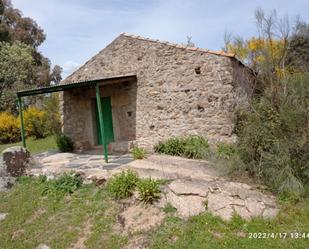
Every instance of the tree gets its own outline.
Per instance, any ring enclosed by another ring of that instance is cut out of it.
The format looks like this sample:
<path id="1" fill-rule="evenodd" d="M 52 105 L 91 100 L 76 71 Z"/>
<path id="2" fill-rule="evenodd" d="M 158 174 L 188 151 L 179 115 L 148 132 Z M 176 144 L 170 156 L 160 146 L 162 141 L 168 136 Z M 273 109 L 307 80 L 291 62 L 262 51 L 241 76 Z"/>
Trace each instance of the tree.
<path id="1" fill-rule="evenodd" d="M 33 80 L 35 72 L 33 65 L 34 61 L 32 55 L 33 49 L 26 45 L 18 42 L 11 45 L 9 43 L 1 42 L 0 45 L 0 95 L 1 100 L 0 107 L 0 111 L 8 110 L 12 112 L 16 112 L 16 96 L 15 92 L 29 86 L 35 85 Z"/>
<path id="2" fill-rule="evenodd" d="M 34 48 L 36 48 L 43 43 L 46 37 L 43 31 L 33 19 L 27 17 L 23 17 L 21 12 L 18 10 L 13 8 L 12 4 L 10 0 L 0 0 L 0 41 L 4 41 L 12 43 L 16 41 L 19 41 L 28 45 Z"/>
<path id="3" fill-rule="evenodd" d="M 309 25 L 303 22 L 297 22 L 297 23 L 295 31 L 290 40 L 290 45 L 287 54 L 287 61 L 288 65 L 301 71 L 305 71 L 309 72 Z"/>
<path id="4" fill-rule="evenodd" d="M 53 82 L 55 84 L 59 84 L 62 79 L 61 73 L 62 75 L 62 70 L 63 70 L 61 66 L 57 65 L 55 65 L 51 73 L 51 82 Z"/>
<path id="5" fill-rule="evenodd" d="M 42 55 L 37 49 L 45 39 L 45 35 L 43 31 L 34 20 L 28 17 L 23 17 L 22 13 L 18 10 L 14 9 L 10 0 L 0 0 L 0 51 L 0 98 L 1 96 L 0 111 L 4 110 L 16 112 L 15 92 L 23 89 L 48 86 L 52 81 L 55 85 L 61 81 L 61 74 L 62 70 L 60 66 L 55 66 L 51 72 L 51 61 Z M 29 105 L 36 100 L 33 98 L 28 98 Z"/>

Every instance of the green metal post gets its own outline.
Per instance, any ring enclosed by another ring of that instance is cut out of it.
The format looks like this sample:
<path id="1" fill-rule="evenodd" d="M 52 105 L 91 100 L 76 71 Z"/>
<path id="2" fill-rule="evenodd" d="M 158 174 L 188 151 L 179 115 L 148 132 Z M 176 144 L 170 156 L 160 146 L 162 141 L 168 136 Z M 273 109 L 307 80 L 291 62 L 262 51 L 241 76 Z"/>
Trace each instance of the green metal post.
<path id="1" fill-rule="evenodd" d="M 21 129 L 21 133 L 22 143 L 23 147 L 26 148 L 25 131 L 24 126 L 23 111 L 23 107 L 21 97 L 18 97 L 19 112 L 20 114 Z"/>
<path id="2" fill-rule="evenodd" d="M 101 134 L 101 139 L 103 144 L 104 154 L 105 162 L 108 163 L 108 154 L 106 141 L 104 131 L 104 124 L 102 111 L 101 100 L 99 86 L 100 85 L 96 84 L 96 99 L 98 111 L 99 118 L 99 122 Z"/>

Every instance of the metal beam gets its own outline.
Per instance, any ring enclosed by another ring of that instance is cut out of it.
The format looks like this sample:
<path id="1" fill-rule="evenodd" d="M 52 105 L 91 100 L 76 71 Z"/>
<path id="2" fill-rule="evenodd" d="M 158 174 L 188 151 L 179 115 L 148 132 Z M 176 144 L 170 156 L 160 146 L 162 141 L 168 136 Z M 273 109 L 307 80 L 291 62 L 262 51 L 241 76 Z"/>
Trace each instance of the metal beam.
<path id="1" fill-rule="evenodd" d="M 99 86 L 97 83 L 95 87 L 96 91 L 96 99 L 98 112 L 99 118 L 99 122 L 101 134 L 101 138 L 103 145 L 104 154 L 105 162 L 108 163 L 108 156 L 107 145 L 104 132 L 104 123 L 102 109 L 101 102 L 101 98 L 100 93 Z"/>
<path id="2" fill-rule="evenodd" d="M 21 128 L 21 134 L 22 144 L 25 149 L 26 147 L 25 132 L 24 125 L 23 112 L 23 108 L 22 101 L 20 97 L 18 97 L 19 112 L 20 116 Z"/>

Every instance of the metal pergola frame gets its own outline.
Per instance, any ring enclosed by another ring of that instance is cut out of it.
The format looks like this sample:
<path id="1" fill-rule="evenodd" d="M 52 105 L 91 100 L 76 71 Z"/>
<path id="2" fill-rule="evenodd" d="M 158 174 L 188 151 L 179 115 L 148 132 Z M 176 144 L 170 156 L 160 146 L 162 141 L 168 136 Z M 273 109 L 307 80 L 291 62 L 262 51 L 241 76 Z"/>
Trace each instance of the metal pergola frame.
<path id="1" fill-rule="evenodd" d="M 103 143 L 104 157 L 106 164 L 108 161 L 108 153 L 107 148 L 108 144 L 106 142 L 104 131 L 104 118 L 102 112 L 101 98 L 100 91 L 100 85 L 103 85 L 119 81 L 127 81 L 136 80 L 136 75 L 129 75 L 125 76 L 121 76 L 106 78 L 84 81 L 74 82 L 65 84 L 61 84 L 53 86 L 45 87 L 17 92 L 18 103 L 19 107 L 21 127 L 21 132 L 22 144 L 26 149 L 25 130 L 24 126 L 23 109 L 23 104 L 22 97 L 49 93 L 56 92 L 65 91 L 78 88 L 87 87 L 91 87 L 95 88 L 96 94 L 96 101 L 98 110 L 99 118 L 99 122 L 101 134 L 101 138 Z"/>

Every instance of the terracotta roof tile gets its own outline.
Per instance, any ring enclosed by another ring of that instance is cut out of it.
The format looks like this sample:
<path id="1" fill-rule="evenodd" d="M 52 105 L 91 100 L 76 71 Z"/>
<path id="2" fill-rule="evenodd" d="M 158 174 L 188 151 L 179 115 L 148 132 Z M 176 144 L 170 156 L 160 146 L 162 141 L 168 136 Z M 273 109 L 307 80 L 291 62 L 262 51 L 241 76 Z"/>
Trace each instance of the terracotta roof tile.
<path id="1" fill-rule="evenodd" d="M 235 54 L 233 53 L 229 53 L 222 51 L 215 51 L 207 49 L 204 49 L 196 47 L 190 47 L 179 44 L 171 43 L 167 41 L 163 41 L 157 40 L 152 39 L 134 35 L 126 33 L 122 33 L 122 35 L 136 39 L 147 41 L 149 41 L 159 43 L 178 48 L 185 49 L 193 51 L 197 51 L 207 53 L 224 56 L 235 58 Z"/>

